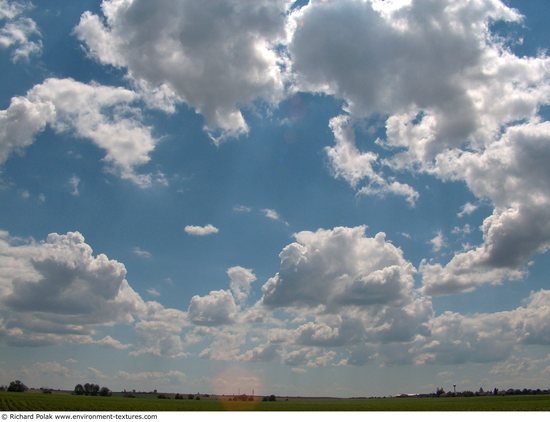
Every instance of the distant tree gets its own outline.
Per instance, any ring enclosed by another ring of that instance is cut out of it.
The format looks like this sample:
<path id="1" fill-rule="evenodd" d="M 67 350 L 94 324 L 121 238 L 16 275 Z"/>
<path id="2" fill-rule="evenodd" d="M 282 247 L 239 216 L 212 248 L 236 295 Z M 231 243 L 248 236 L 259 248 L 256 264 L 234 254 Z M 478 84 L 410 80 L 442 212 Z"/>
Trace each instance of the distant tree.
<path id="1" fill-rule="evenodd" d="M 188 394 L 188 398 L 189 400 L 193 400 L 194 398 L 194 394 Z"/>
<path id="2" fill-rule="evenodd" d="M 73 392 L 73 394 L 78 395 L 83 395 L 85 394 L 85 390 L 83 386 L 81 384 L 77 384 L 74 389 Z"/>
<path id="3" fill-rule="evenodd" d="M 180 394 L 178 393 L 177 392 L 174 398 L 174 399 L 178 400 L 182 400 L 183 398 L 184 397 Z"/>
<path id="4" fill-rule="evenodd" d="M 272 394 L 272 395 L 269 396 L 269 401 L 275 402 L 276 400 L 276 396 Z"/>
<path id="5" fill-rule="evenodd" d="M 493 395 L 496 395 L 494 396 L 498 395 L 499 391 L 499 389 L 495 387 L 493 391 Z"/>
<path id="6" fill-rule="evenodd" d="M 99 395 L 104 397 L 111 396 L 112 394 L 111 390 L 108 388 L 104 386 L 105 387 L 101 387 L 99 391 Z"/>
<path id="7" fill-rule="evenodd" d="M 201 399 L 200 395 L 196 395 L 195 398 L 195 400 L 201 400 Z"/>
<path id="8" fill-rule="evenodd" d="M 24 392 L 28 390 L 28 387 L 19 380 L 15 380 L 15 381 L 10 382 L 9 387 L 8 385 L 7 391 L 12 392 Z"/>
<path id="9" fill-rule="evenodd" d="M 436 389 L 436 393 L 435 393 L 437 397 L 439 397 L 445 394 L 445 390 L 441 387 L 439 387 Z"/>

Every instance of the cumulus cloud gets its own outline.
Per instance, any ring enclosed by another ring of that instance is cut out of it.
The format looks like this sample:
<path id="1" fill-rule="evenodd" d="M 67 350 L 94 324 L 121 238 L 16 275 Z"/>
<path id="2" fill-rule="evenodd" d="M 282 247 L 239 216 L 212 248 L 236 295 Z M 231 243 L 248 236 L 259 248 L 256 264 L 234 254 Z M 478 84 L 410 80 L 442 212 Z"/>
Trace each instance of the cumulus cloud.
<path id="1" fill-rule="evenodd" d="M 0 335 L 8 344 L 32 346 L 63 343 L 98 344 L 122 350 L 130 349 L 130 354 L 136 355 L 147 353 L 168 356 L 183 356 L 185 345 L 181 338 L 181 331 L 189 325 L 185 312 L 164 307 L 157 302 L 145 302 L 132 288 L 126 279 L 125 265 L 102 254 L 95 255 L 80 232 L 71 232 L 64 234 L 52 233 L 42 242 L 10 236 L 8 232 L 0 231 Z M 116 324 L 128 325 L 135 330 L 137 340 L 134 345 L 124 344 L 108 335 L 95 339 L 99 332 Z"/>
<path id="2" fill-rule="evenodd" d="M 130 351 L 130 355 L 135 356 L 146 354 L 176 358 L 186 356 L 185 348 L 189 342 L 186 343 L 182 338 L 182 331 L 190 325 L 186 313 L 178 309 L 168 308 L 163 307 L 160 303 L 152 301 L 146 303 L 146 310 L 140 315 L 140 319 L 134 326 L 137 339 L 134 349 Z"/>
<path id="3" fill-rule="evenodd" d="M 435 252 L 440 252 L 441 250 L 445 245 L 445 238 L 442 232 L 438 231 L 435 237 L 431 239 L 429 243 L 432 245 L 432 250 Z"/>
<path id="4" fill-rule="evenodd" d="M 41 33 L 36 23 L 33 19 L 22 16 L 24 12 L 33 7 L 31 3 L 16 1 L 0 0 L 0 48 L 7 49 L 13 49 L 11 56 L 12 62 L 16 62 L 29 59 L 31 55 L 37 55 L 41 53 L 42 49 Z"/>
<path id="5" fill-rule="evenodd" d="M 185 232 L 190 235 L 195 236 L 205 236 L 213 234 L 217 234 L 220 230 L 211 224 L 208 224 L 204 226 L 187 225 L 184 229 Z"/>
<path id="6" fill-rule="evenodd" d="M 157 145 L 150 128 L 141 123 L 139 111 L 131 105 L 139 99 L 135 92 L 122 88 L 80 83 L 71 79 L 60 79 L 50 78 L 28 91 L 25 97 L 12 97 L 9 108 L 0 111 L 0 163 L 4 163 L 12 152 L 20 152 L 33 143 L 34 137 L 48 125 L 57 133 L 73 133 L 78 137 L 89 140 L 106 152 L 105 160 L 108 171 L 112 172 L 124 179 L 130 180 L 142 186 L 149 186 L 154 180 L 154 176 L 149 174 L 138 174 L 135 169 L 151 160 L 149 155 Z"/>
<path id="7" fill-rule="evenodd" d="M 419 197 L 418 192 L 410 186 L 385 177 L 380 168 L 379 157 L 375 152 L 362 152 L 357 148 L 353 128 L 353 123 L 349 116 L 342 115 L 330 119 L 330 127 L 333 132 L 335 140 L 335 145 L 331 147 L 326 147 L 325 151 L 329 159 L 329 163 L 334 176 L 345 180 L 361 194 L 382 196 L 389 194 L 404 196 L 409 204 L 413 206 Z"/>
<path id="8" fill-rule="evenodd" d="M 353 305 L 385 304 L 401 300 L 409 294 L 413 283 L 414 267 L 404 259 L 402 251 L 386 241 L 384 233 L 378 233 L 373 239 L 365 236 L 365 225 L 353 228 L 337 227 L 331 230 L 321 229 L 315 232 L 304 231 L 295 234 L 296 241 L 286 246 L 280 254 L 281 264 L 279 272 L 268 280 L 263 287 L 263 303 L 268 306 L 313 306 L 324 305 L 330 307 Z"/>
<path id="9" fill-rule="evenodd" d="M 469 215 L 476 211 L 478 207 L 478 206 L 469 202 L 467 202 L 462 206 L 460 212 L 456 215 L 460 218 L 463 218 L 464 216 Z"/>
<path id="10" fill-rule="evenodd" d="M 445 266 L 438 264 L 424 265 L 422 269 L 426 293 L 443 294 L 471 290 L 483 283 L 499 283 L 507 279 L 517 279 L 523 276 L 526 264 L 534 254 L 546 251 L 550 246 L 550 191 L 544 181 L 550 177 L 548 167 L 544 163 L 550 156 L 550 122 L 524 124 L 509 128 L 498 142 L 493 143 L 480 153 L 470 152 L 455 152 L 441 158 L 441 166 L 450 177 L 464 178 L 471 190 L 479 197 L 488 199 L 496 205 L 492 214 L 483 221 L 483 244 L 472 250 L 456 254 Z"/>
<path id="11" fill-rule="evenodd" d="M 125 278 L 126 272 L 124 265 L 101 254 L 94 256 L 91 248 L 79 232 L 71 232 L 64 235 L 50 234 L 44 242 L 38 243 L 33 241 L 24 243 L 6 234 L 0 241 L 2 268 L 0 272 L 0 288 L 2 295 L 0 316 L 2 334 L 10 341 L 29 344 L 52 343 L 64 340 L 78 342 L 91 343 L 95 326 L 117 323 L 132 323 L 144 308 L 144 303 L 137 293 L 131 288 Z"/>
<path id="12" fill-rule="evenodd" d="M 263 208 L 265 209 L 261 209 L 261 211 L 265 217 L 271 220 L 277 221 L 281 222 L 287 226 L 289 225 L 287 221 L 285 221 L 277 211 L 273 209 L 267 208 Z"/>
<path id="13" fill-rule="evenodd" d="M 550 331 L 546 322 L 549 316 L 550 292 L 546 290 L 531 293 L 524 305 L 509 311 L 463 315 L 447 311 L 429 322 L 430 336 L 418 336 L 409 351 L 414 354 L 417 363 L 435 363 L 456 364 L 468 362 L 492 362 L 505 361 L 518 346 L 527 344 L 550 345 Z M 507 365 L 501 364 L 500 368 Z"/>
<path id="14" fill-rule="evenodd" d="M 335 137 L 335 145 L 326 149 L 334 175 L 356 186 L 367 183 L 359 192 L 374 193 L 388 192 L 391 185 L 381 172 L 382 167 L 395 171 L 423 172 L 444 180 L 463 181 L 477 198 L 487 200 L 494 205 L 493 214 L 484 221 L 484 243 L 472 251 L 460 252 L 446 265 L 424 266 L 426 291 L 433 295 L 470 290 L 482 283 L 496 283 L 520 277 L 522 268 L 534 254 L 544 252 L 550 243 L 548 204 L 550 196 L 543 181 L 548 180 L 547 167 L 542 164 L 548 154 L 548 125 L 538 114 L 541 106 L 550 103 L 550 59 L 544 54 L 534 57 L 518 57 L 504 45 L 502 39 L 491 34 L 490 25 L 495 21 L 521 22 L 522 16 L 499 0 L 470 1 L 436 0 L 401 2 L 383 2 L 347 0 L 340 2 L 313 2 L 292 12 L 289 22 L 290 41 L 288 45 L 296 89 L 324 93 L 343 99 L 349 116 L 334 118 L 331 124 Z M 375 116 L 385 116 L 385 135 L 375 141 L 386 150 L 383 159 L 369 148 L 364 151 L 359 149 L 349 122 Z M 413 188 L 395 184 L 395 192 L 403 194 L 411 203 L 416 199 Z M 468 202 L 458 214 L 461 218 L 474 211 L 476 206 Z"/>
<path id="15" fill-rule="evenodd" d="M 146 0 L 121 1 L 103 0 L 102 5 L 102 17 L 86 11 L 75 29 L 76 36 L 85 44 L 90 56 L 102 63 L 126 69 L 129 77 L 145 90 L 152 103 L 159 103 L 159 97 L 165 109 L 173 109 L 175 102 L 184 101 L 205 117 L 207 131 L 221 131 L 221 136 L 236 135 L 248 132 L 248 126 L 241 112 L 243 106 L 251 105 L 258 98 L 275 103 L 281 96 L 283 85 L 280 59 L 274 50 L 285 38 L 285 23 L 286 1 L 257 1 L 252 4 L 231 0 L 201 4 L 191 1 L 166 1 L 154 5 Z M 221 139 L 212 137 L 217 142 Z"/>
<path id="16" fill-rule="evenodd" d="M 198 325 L 214 326 L 227 324 L 231 324 L 236 317 L 237 309 L 233 296 L 229 291 L 222 290 L 212 291 L 207 296 L 200 296 L 196 295 L 191 298 L 188 310 L 189 319 L 194 323 Z"/>
<path id="17" fill-rule="evenodd" d="M 80 179 L 78 176 L 74 175 L 69 178 L 68 184 L 71 190 L 70 189 L 70 194 L 73 196 L 78 196 L 80 195 L 79 188 L 80 183 Z"/>
<path id="18" fill-rule="evenodd" d="M 251 284 L 257 279 L 255 275 L 252 270 L 240 266 L 236 266 L 228 269 L 227 274 L 230 280 L 230 289 L 233 295 L 237 301 L 242 302 L 246 301 L 250 292 L 251 288 Z"/>

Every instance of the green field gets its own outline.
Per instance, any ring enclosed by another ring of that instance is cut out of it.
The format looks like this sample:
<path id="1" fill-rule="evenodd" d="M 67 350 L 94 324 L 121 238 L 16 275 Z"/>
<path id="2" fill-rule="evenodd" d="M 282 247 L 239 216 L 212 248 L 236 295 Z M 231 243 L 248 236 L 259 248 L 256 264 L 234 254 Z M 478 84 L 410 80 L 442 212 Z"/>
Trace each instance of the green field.
<path id="1" fill-rule="evenodd" d="M 399 398 L 377 399 L 291 399 L 287 401 L 281 399 L 275 402 L 235 402 L 215 399 L 189 400 L 160 399 L 153 397 L 126 398 L 121 396 L 105 397 L 96 397 L 76 396 L 60 393 L 47 394 L 37 393 L 11 393 L 1 392 L 0 397 L 0 411 L 207 411 L 230 410 L 275 411 L 470 411 L 550 411 L 550 395 L 521 396 L 434 398 Z"/>

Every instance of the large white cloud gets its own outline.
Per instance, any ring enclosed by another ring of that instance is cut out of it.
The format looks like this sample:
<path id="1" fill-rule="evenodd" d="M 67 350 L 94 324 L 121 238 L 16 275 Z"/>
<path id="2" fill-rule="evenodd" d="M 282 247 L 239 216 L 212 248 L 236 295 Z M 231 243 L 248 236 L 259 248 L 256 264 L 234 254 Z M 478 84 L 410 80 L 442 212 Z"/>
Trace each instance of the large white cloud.
<path id="1" fill-rule="evenodd" d="M 0 240 L 1 255 L 0 288 L 2 295 L 0 313 L 2 333 L 10 341 L 17 343 L 48 343 L 65 340 L 88 343 L 93 342 L 94 327 L 122 323 L 126 324 L 133 323 L 138 315 L 144 311 L 145 305 L 141 298 L 128 284 L 124 265 L 101 254 L 94 256 L 91 248 L 79 232 L 71 232 L 64 235 L 50 234 L 44 242 L 21 242 L 5 233 Z"/>
<path id="2" fill-rule="evenodd" d="M 14 152 L 19 152 L 33 143 L 34 137 L 48 125 L 59 133 L 73 133 L 78 137 L 90 140 L 106 152 L 105 160 L 108 164 L 107 169 L 121 177 L 143 186 L 150 185 L 155 177 L 149 174 L 137 174 L 136 169 L 150 160 L 150 154 L 156 146 L 156 140 L 151 133 L 151 129 L 141 122 L 139 112 L 133 105 L 139 98 L 138 94 L 130 90 L 94 84 L 86 84 L 69 79 L 50 78 L 29 90 L 25 97 L 15 97 L 11 99 L 10 106 L 5 110 L 0 110 L 0 163 L 4 162 Z"/>
<path id="3" fill-rule="evenodd" d="M 525 266 L 534 254 L 546 251 L 550 246 L 550 190 L 546 181 L 550 179 L 550 171 L 547 164 L 550 157 L 550 122 L 524 124 L 509 128 L 498 141 L 490 145 L 482 153 L 453 151 L 439 157 L 439 170 L 450 178 L 464 179 L 470 188 L 478 197 L 490 200 L 495 206 L 493 213 L 483 221 L 483 244 L 475 249 L 456 254 L 446 266 L 426 263 L 420 267 L 424 277 L 425 292 L 429 294 L 443 294 L 471 290 L 483 283 L 499 283 L 506 279 L 517 279 L 522 277 Z"/>
<path id="4" fill-rule="evenodd" d="M 11 345 L 41 345 L 67 342 L 81 344 L 97 344 L 121 350 L 128 350 L 131 355 L 150 354 L 175 357 L 185 355 L 184 349 L 191 342 L 182 340 L 181 332 L 190 325 L 186 313 L 180 310 L 167 308 L 156 302 L 145 302 L 126 280 L 126 269 L 124 265 L 101 254 L 94 255 L 93 251 L 79 232 L 63 234 L 52 233 L 42 242 L 10 236 L 7 232 L 0 231 L 0 336 Z M 133 328 L 137 340 L 132 344 L 124 344 L 104 332 L 117 323 Z"/>
<path id="5" fill-rule="evenodd" d="M 346 0 L 339 2 L 314 1 L 292 13 L 289 19 L 290 38 L 288 46 L 294 78 L 294 89 L 326 93 L 344 100 L 348 116 L 338 116 L 331 123 L 336 145 L 326 149 L 334 175 L 343 178 L 360 192 L 374 194 L 393 192 L 405 196 L 411 204 L 419 198 L 414 189 L 392 178 L 392 172 L 405 171 L 427 173 L 443 180 L 464 182 L 478 198 L 491 201 L 494 212 L 483 224 L 484 241 L 478 248 L 458 253 L 447 265 L 422 263 L 426 294 L 445 294 L 475 289 L 480 284 L 520 278 L 525 266 L 534 254 L 545 251 L 550 244 L 549 192 L 545 184 L 548 178 L 547 164 L 549 127 L 538 114 L 541 106 L 550 103 L 550 60 L 543 52 L 536 57 L 517 57 L 503 39 L 491 33 L 491 23 L 500 20 L 518 23 L 523 17 L 499 0 L 414 0 L 403 2 Z M 357 146 L 354 131 L 368 117 L 371 125 L 374 117 L 385 122 L 385 127 L 378 127 L 379 138 L 364 134 L 372 142 L 361 149 Z M 384 154 L 373 152 L 378 146 L 383 148 Z"/>
<path id="6" fill-rule="evenodd" d="M 267 281 L 263 287 L 263 303 L 268 306 L 315 306 L 322 305 L 332 308 L 349 305 L 365 306 L 390 303 L 406 300 L 411 292 L 413 281 L 414 267 L 404 259 L 402 251 L 387 241 L 384 233 L 378 233 L 374 238 L 365 237 L 365 225 L 353 228 L 337 227 L 331 230 L 321 229 L 315 232 L 304 231 L 295 234 L 296 241 L 286 246 L 280 254 L 281 264 L 279 272 Z"/>
<path id="7" fill-rule="evenodd" d="M 140 86 L 150 93 L 152 103 L 158 102 L 159 94 L 166 100 L 164 108 L 170 109 L 175 101 L 184 101 L 205 117 L 207 130 L 222 130 L 222 135 L 235 135 L 247 132 L 248 127 L 240 110 L 258 98 L 273 102 L 280 98 L 283 87 L 279 58 L 275 51 L 276 45 L 284 41 L 286 2 L 282 0 L 246 2 L 233 0 L 199 3 L 192 1 L 165 0 L 152 3 L 146 0 L 103 0 L 102 5 L 103 17 L 87 12 L 83 14 L 75 32 L 81 41 L 85 43 L 90 55 L 101 63 L 126 68 L 130 77 Z"/>
<path id="8" fill-rule="evenodd" d="M 446 312 L 430 321 L 429 325 L 430 331 L 430 336 L 418 336 L 409 351 L 413 354 L 417 363 L 438 363 L 453 364 L 469 362 L 485 362 L 502 361 L 508 358 L 519 346 L 532 344 L 545 345 L 550 344 L 550 328 L 548 324 L 550 309 L 550 291 L 546 290 L 532 292 L 524 305 L 509 311 L 463 315 L 451 312 Z"/>

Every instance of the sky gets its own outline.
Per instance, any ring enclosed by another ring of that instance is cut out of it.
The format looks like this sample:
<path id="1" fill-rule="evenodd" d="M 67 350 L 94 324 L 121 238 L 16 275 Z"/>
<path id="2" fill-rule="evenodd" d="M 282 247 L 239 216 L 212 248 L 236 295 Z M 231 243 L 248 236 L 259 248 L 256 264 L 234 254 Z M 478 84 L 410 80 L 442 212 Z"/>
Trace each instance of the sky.
<path id="1" fill-rule="evenodd" d="M 115 0 L 47 1 L 0 0 L 0 361 L 0 385 L 19 378 L 29 386 L 72 389 L 76 383 L 93 382 L 118 390 L 298 395 L 375 396 L 457 389 L 547 388 L 550 371 L 550 259 L 550 57 L 550 4 L 545 0 L 406 0 L 272 1 Z"/>

